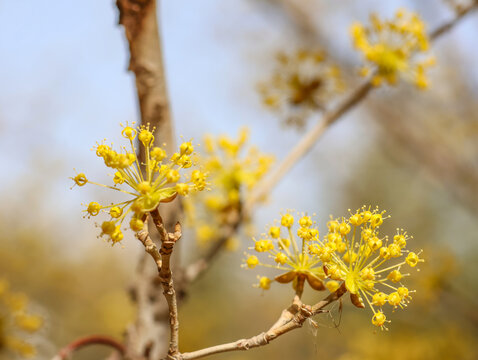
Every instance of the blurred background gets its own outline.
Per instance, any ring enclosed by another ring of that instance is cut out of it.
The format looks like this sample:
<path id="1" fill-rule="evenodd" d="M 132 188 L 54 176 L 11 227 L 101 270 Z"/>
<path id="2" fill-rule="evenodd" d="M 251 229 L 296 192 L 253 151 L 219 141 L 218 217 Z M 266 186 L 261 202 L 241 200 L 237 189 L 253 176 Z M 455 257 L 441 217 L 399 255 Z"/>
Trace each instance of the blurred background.
<path id="1" fill-rule="evenodd" d="M 316 318 L 317 326 L 310 324 L 262 348 L 246 352 L 217 355 L 221 359 L 477 359 L 478 251 L 478 79 L 476 35 L 478 31 L 478 13 L 473 13 L 432 46 L 438 63 L 430 72 L 430 89 L 424 92 L 404 83 L 394 88 L 383 87 L 330 128 L 304 159 L 288 174 L 256 213 L 254 223 L 259 233 L 286 209 L 316 213 L 322 234 L 330 214 L 341 216 L 364 204 L 377 205 L 392 216 L 385 230 L 392 234 L 400 226 L 414 236 L 414 248 L 423 248 L 426 261 L 410 286 L 417 290 L 407 310 L 391 314 L 390 332 L 376 331 L 370 323 L 370 311 L 358 311 L 345 301 L 342 313 L 336 304 L 330 314 Z M 122 28 L 117 25 L 118 13 L 113 1 L 22 1 L 0 1 L 0 160 L 4 166 L 0 174 L 0 278 L 6 278 L 12 290 L 27 294 L 32 311 L 44 317 L 45 325 L 28 340 L 36 345 L 39 359 L 48 359 L 61 347 L 79 336 L 98 333 L 121 337 L 127 324 L 134 320 L 134 309 L 125 291 L 132 279 L 140 248 L 131 233 L 120 246 L 113 247 L 98 238 L 93 220 L 82 219 L 83 204 L 108 199 L 109 193 L 93 187 L 70 189 L 75 171 L 83 172 L 100 182 L 107 182 L 107 174 L 91 148 L 103 138 L 119 143 L 121 122 L 138 120 L 134 79 L 127 71 L 128 54 Z M 271 75 L 277 51 L 294 51 L 298 48 L 322 48 L 342 68 L 348 89 L 359 83 L 360 55 L 353 50 L 348 29 L 353 21 L 367 22 L 370 11 L 389 17 L 401 6 L 419 12 L 431 30 L 454 16 L 453 7 L 440 0 L 406 1 L 247 0 L 223 1 L 216 0 L 162 2 L 160 14 L 169 90 L 177 135 L 200 140 L 206 127 L 211 133 L 235 135 L 243 125 L 251 129 L 251 142 L 280 160 L 321 116 L 313 113 L 302 128 L 287 127 L 277 114 L 263 106 L 256 85 Z M 289 286 L 273 286 L 267 293 L 251 287 L 257 273 L 240 269 L 243 252 L 251 243 L 244 235 L 237 251 L 225 253 L 192 290 L 180 313 L 182 351 L 188 351 L 257 334 L 271 325 L 292 297 Z M 74 359 L 102 359 L 109 351 L 92 348 L 75 355 Z M 184 262 L 197 256 L 197 246 L 185 237 L 182 248 Z M 312 303 L 324 295 L 307 290 L 304 297 Z M 0 359 L 11 359 L 13 355 L 0 352 Z"/>

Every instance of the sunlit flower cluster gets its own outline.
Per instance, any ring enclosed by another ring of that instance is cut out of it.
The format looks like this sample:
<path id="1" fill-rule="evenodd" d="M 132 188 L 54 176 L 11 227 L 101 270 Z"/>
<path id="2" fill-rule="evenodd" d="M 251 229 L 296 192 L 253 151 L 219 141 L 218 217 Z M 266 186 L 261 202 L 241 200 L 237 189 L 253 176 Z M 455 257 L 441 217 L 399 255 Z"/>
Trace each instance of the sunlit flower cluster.
<path id="1" fill-rule="evenodd" d="M 219 230 L 223 224 L 230 222 L 230 218 L 240 214 L 242 201 L 246 198 L 248 193 L 254 186 L 268 171 L 273 161 L 271 156 L 263 154 L 255 147 L 248 145 L 249 131 L 242 128 L 237 139 L 233 139 L 227 136 L 214 137 L 210 135 L 205 137 L 203 148 L 206 152 L 199 157 L 199 161 L 207 172 L 209 181 L 213 185 L 210 191 L 195 194 L 185 200 L 185 207 L 190 223 L 194 226 L 199 244 L 206 244 L 217 239 Z"/>
<path id="2" fill-rule="evenodd" d="M 43 324 L 43 318 L 37 315 L 32 314 L 28 312 L 28 298 L 24 294 L 11 291 L 8 283 L 5 279 L 0 279 L 0 354 L 3 352 L 9 352 L 11 356 L 32 357 L 36 355 L 36 349 L 32 342 L 32 335 L 39 331 Z"/>
<path id="3" fill-rule="evenodd" d="M 301 216 L 296 224 L 293 214 L 285 213 L 275 225 L 269 227 L 267 234 L 262 234 L 259 239 L 254 239 L 254 246 L 248 249 L 254 253 L 245 253 L 246 257 L 244 261 L 243 267 L 252 269 L 258 266 L 268 268 L 276 269 L 283 272 L 273 278 L 262 276 L 258 278 L 259 282 L 256 286 L 263 289 L 269 289 L 272 282 L 285 283 L 292 283 L 293 288 L 298 292 L 302 292 L 305 281 L 315 290 L 326 290 L 323 282 L 325 275 L 320 258 L 310 254 L 308 250 L 310 243 L 318 240 L 319 233 L 315 223 L 310 216 L 305 215 Z"/>
<path id="4" fill-rule="evenodd" d="M 379 234 L 379 228 L 387 217 L 383 216 L 385 212 L 364 207 L 352 213 L 346 218 L 333 219 L 328 222 L 328 233 L 323 240 L 318 240 L 309 247 L 310 253 L 316 255 L 322 262 L 329 281 L 326 286 L 330 289 L 338 288 L 340 283 L 344 282 L 354 305 L 363 308 L 367 304 L 373 312 L 372 323 L 384 329 L 387 321 L 382 308 L 389 306 L 393 308 L 404 308 L 410 300 L 412 291 L 403 285 L 403 280 L 410 275 L 409 270 L 415 267 L 424 260 L 419 257 L 420 253 L 412 252 L 406 249 L 408 242 L 412 239 L 405 231 L 398 229 L 392 240 Z"/>
<path id="5" fill-rule="evenodd" d="M 291 54 L 279 53 L 276 58 L 277 62 L 273 73 L 268 81 L 259 84 L 259 90 L 264 104 L 280 113 L 285 120 L 286 124 L 293 125 L 300 127 L 304 125 L 307 118 L 310 114 L 319 110 L 323 110 L 331 99 L 344 88 L 338 67 L 330 64 L 323 51 L 299 50 Z"/>
<path id="6" fill-rule="evenodd" d="M 345 218 L 332 219 L 327 223 L 328 233 L 321 239 L 315 223 L 309 216 L 303 215 L 298 221 L 298 229 L 294 231 L 294 217 L 289 213 L 283 214 L 279 224 L 270 227 L 267 234 L 263 234 L 259 239 L 254 239 L 254 246 L 249 249 L 254 253 L 246 253 L 243 267 L 252 269 L 258 266 L 280 270 L 284 272 L 273 278 L 262 276 L 256 286 L 268 290 L 272 282 L 287 283 L 292 282 L 296 292 L 307 281 L 314 290 L 327 290 L 334 293 L 343 283 L 349 293 L 352 303 L 359 308 L 364 308 L 367 304 L 373 312 L 372 323 L 384 329 L 388 321 L 382 309 L 389 306 L 393 309 L 406 307 L 411 298 L 411 291 L 403 284 L 403 280 L 410 275 L 408 271 L 424 261 L 420 256 L 421 252 L 412 252 L 406 249 L 408 242 L 412 239 L 405 231 L 398 229 L 392 240 L 379 234 L 379 228 L 387 217 L 384 216 L 385 211 L 364 206 Z"/>
<path id="7" fill-rule="evenodd" d="M 425 70 L 435 62 L 433 57 L 425 55 L 429 48 L 429 41 L 425 24 L 417 14 L 398 9 L 393 20 L 381 20 L 377 15 L 371 15 L 370 19 L 371 25 L 367 27 L 359 23 L 352 24 L 351 33 L 355 48 L 362 52 L 368 64 L 362 70 L 362 75 L 367 75 L 371 70 L 374 74 L 373 84 L 379 87 L 385 80 L 389 85 L 397 84 L 399 76 L 413 83 L 419 88 L 423 89 L 428 87 L 428 81 Z"/>
<path id="8" fill-rule="evenodd" d="M 179 151 L 168 158 L 165 150 L 154 145 L 154 129 L 149 130 L 149 125 L 136 128 L 126 125 L 121 132 L 122 136 L 129 141 L 129 149 L 123 146 L 120 152 L 113 150 L 110 146 L 103 143 L 99 144 L 95 147 L 96 155 L 103 159 L 105 165 L 116 172 L 112 175 L 114 185 L 104 185 L 91 181 L 82 173 L 77 174 L 73 179 L 76 185 L 83 186 L 88 183 L 105 187 L 126 194 L 130 198 L 122 202 L 108 205 L 101 205 L 97 202 L 91 202 L 86 207 L 87 216 L 96 216 L 102 212 L 108 214 L 110 219 L 101 223 L 101 236 L 106 236 L 114 244 L 122 240 L 124 236 L 121 227 L 128 214 L 132 215 L 129 222 L 129 227 L 136 232 L 143 228 L 144 215 L 158 207 L 161 202 L 170 202 L 178 195 L 185 196 L 191 193 L 204 190 L 206 186 L 206 174 L 197 168 L 186 175 L 180 170 L 192 168 L 194 164 L 191 157 L 194 152 L 194 147 L 191 142 L 185 142 L 180 145 Z M 136 138 L 140 141 L 144 148 L 144 157 L 140 160 L 137 156 L 137 150 L 134 142 Z"/>

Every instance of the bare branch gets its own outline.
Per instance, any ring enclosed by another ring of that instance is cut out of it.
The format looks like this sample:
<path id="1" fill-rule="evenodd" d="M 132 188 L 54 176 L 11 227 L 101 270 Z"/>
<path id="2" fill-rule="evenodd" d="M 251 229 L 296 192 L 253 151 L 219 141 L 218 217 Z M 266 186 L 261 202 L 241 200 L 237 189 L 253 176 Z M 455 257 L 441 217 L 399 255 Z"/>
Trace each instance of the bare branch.
<path id="1" fill-rule="evenodd" d="M 460 9 L 457 13 L 456 17 L 440 26 L 434 30 L 429 34 L 430 40 L 434 40 L 438 38 L 442 35 L 450 30 L 468 14 L 474 10 L 478 7 L 478 1 L 476 0 L 472 2 L 472 3 L 465 7 Z"/>
<path id="2" fill-rule="evenodd" d="M 287 333 L 292 330 L 302 327 L 305 321 L 309 318 L 323 311 L 322 309 L 331 303 L 337 300 L 347 292 L 344 283 L 336 292 L 331 294 L 323 300 L 312 306 L 304 305 L 296 298 L 293 305 L 288 309 L 284 310 L 278 321 L 267 331 L 247 339 L 241 339 L 234 342 L 228 343 L 207 348 L 192 352 L 182 354 L 175 359 L 182 360 L 187 360 L 196 359 L 215 354 L 233 351 L 245 350 L 266 345 L 271 341 Z M 289 309 L 294 309 L 295 313 L 289 312 Z"/>
<path id="3" fill-rule="evenodd" d="M 60 350 L 56 356 L 51 360 L 65 360 L 70 358 L 73 353 L 85 347 L 93 345 L 104 345 L 113 348 L 122 355 L 126 354 L 124 345 L 112 338 L 108 336 L 98 335 L 91 335 L 86 337 L 80 338 L 72 342 Z"/>
<path id="4" fill-rule="evenodd" d="M 164 295 L 168 304 L 169 310 L 170 331 L 171 333 L 168 355 L 171 356 L 178 354 L 179 329 L 178 310 L 177 300 L 171 271 L 170 260 L 175 245 L 182 235 L 181 226 L 179 222 L 176 224 L 174 233 L 167 233 L 162 219 L 159 213 L 158 209 L 151 212 L 154 223 L 160 234 L 161 238 L 161 246 L 160 253 L 162 261 L 162 265 L 160 269 L 159 276 L 163 290 Z"/>
<path id="5" fill-rule="evenodd" d="M 279 165 L 262 181 L 258 184 L 253 193 L 247 201 L 245 207 L 245 212 L 249 214 L 254 204 L 258 201 L 266 196 L 289 171 L 301 158 L 307 154 L 329 126 L 336 122 L 341 116 L 353 108 L 357 104 L 366 97 L 373 87 L 369 78 L 353 91 L 334 109 L 325 113 L 320 121 L 309 131 L 303 136 L 295 147 L 290 151 Z"/>

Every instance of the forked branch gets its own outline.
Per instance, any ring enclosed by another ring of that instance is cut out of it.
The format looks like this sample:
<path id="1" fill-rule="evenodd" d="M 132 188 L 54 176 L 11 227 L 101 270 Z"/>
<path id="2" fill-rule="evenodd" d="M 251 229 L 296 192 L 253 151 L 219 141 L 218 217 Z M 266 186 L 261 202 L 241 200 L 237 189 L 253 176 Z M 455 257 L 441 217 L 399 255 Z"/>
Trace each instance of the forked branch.
<path id="1" fill-rule="evenodd" d="M 335 292 L 331 294 L 323 300 L 312 306 L 302 304 L 296 296 L 293 304 L 287 309 L 283 311 L 281 316 L 277 322 L 268 330 L 250 338 L 246 339 L 242 339 L 229 343 L 218 345 L 192 352 L 180 354 L 176 359 L 179 360 L 187 360 L 196 359 L 215 354 L 226 352 L 245 350 L 266 345 L 271 341 L 295 329 L 302 327 L 305 321 L 311 317 L 324 311 L 324 307 L 341 298 L 347 291 L 343 283 L 342 286 Z"/>
<path id="2" fill-rule="evenodd" d="M 163 289 L 163 293 L 168 304 L 169 310 L 170 331 L 171 333 L 170 344 L 168 353 L 169 357 L 178 353 L 179 331 L 178 308 L 176 294 L 174 287 L 170 262 L 171 256 L 175 245 L 182 235 L 181 226 L 179 222 L 176 223 L 174 233 L 168 233 L 165 228 L 163 221 L 159 213 L 158 208 L 151 213 L 153 221 L 161 237 L 161 244 L 160 253 L 162 261 L 162 265 L 159 274 L 160 281 Z"/>
<path id="3" fill-rule="evenodd" d="M 143 229 L 136 235 L 144 247 L 146 252 L 152 257 L 156 264 L 164 296 L 167 302 L 169 311 L 170 335 L 170 340 L 168 356 L 173 356 L 178 353 L 179 332 L 178 309 L 176 294 L 173 281 L 170 261 L 173 250 L 176 243 L 182 236 L 181 227 L 178 221 L 175 227 L 174 233 L 168 233 L 157 209 L 151 212 L 154 224 L 159 233 L 161 242 L 161 246 L 159 250 L 156 245 L 152 240 L 149 234 L 147 226 L 146 215 L 143 219 L 145 224 Z"/>

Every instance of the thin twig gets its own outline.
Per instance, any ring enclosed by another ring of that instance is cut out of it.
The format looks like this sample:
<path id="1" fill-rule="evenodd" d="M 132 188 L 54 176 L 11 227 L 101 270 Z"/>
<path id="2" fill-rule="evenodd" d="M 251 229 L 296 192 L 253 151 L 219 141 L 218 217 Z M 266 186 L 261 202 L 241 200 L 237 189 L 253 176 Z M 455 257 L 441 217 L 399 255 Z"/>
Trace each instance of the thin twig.
<path id="1" fill-rule="evenodd" d="M 365 98 L 373 87 L 370 78 L 362 83 L 359 87 L 354 90 L 332 110 L 325 113 L 319 122 L 299 140 L 298 144 L 290 151 L 279 165 L 261 182 L 257 186 L 252 194 L 247 200 L 245 207 L 245 213 L 249 214 L 254 204 L 265 197 L 289 171 L 302 157 L 308 153 L 327 128 L 340 118 L 344 114 L 350 110 L 358 103 Z"/>
<path id="2" fill-rule="evenodd" d="M 253 206 L 257 201 L 262 199 L 267 196 L 278 183 L 300 159 L 304 157 L 323 134 L 325 130 L 342 117 L 346 113 L 365 98 L 373 87 L 371 83 L 371 78 L 361 84 L 358 88 L 355 89 L 333 109 L 324 113 L 320 121 L 308 132 L 301 138 L 297 144 L 271 174 L 258 184 L 253 193 L 247 201 L 245 205 L 245 213 L 249 214 Z M 478 7 L 478 1 L 474 1 L 473 3 L 463 9 L 451 20 L 435 29 L 429 35 L 431 41 L 436 40 L 451 29 L 466 15 Z"/>
<path id="3" fill-rule="evenodd" d="M 179 338 L 179 331 L 178 308 L 176 294 L 173 281 L 170 260 L 175 245 L 182 235 L 181 226 L 179 222 L 175 225 L 174 233 L 167 233 L 162 219 L 157 209 L 151 212 L 152 217 L 161 238 L 161 244 L 160 253 L 162 261 L 162 265 L 159 274 L 160 281 L 163 289 L 163 293 L 168 304 L 169 310 L 170 332 L 170 343 L 168 353 L 170 357 L 178 354 Z"/>
<path id="4" fill-rule="evenodd" d="M 442 35 L 447 32 L 455 26 L 461 19 L 474 10 L 478 7 L 478 1 L 476 0 L 467 6 L 462 8 L 458 11 L 456 17 L 451 20 L 445 23 L 438 27 L 429 34 L 429 37 L 432 41 L 438 38 Z"/>
<path id="5" fill-rule="evenodd" d="M 113 348 L 117 351 L 122 355 L 126 354 L 124 345 L 112 338 L 108 336 L 98 335 L 92 335 L 86 337 L 80 338 L 72 342 L 60 350 L 56 356 L 51 360 L 63 360 L 67 359 L 75 352 L 85 347 L 93 345 L 104 345 Z"/>
<path id="6" fill-rule="evenodd" d="M 299 309 L 292 317 L 289 321 L 284 322 L 280 319 L 267 331 L 247 339 L 241 339 L 233 342 L 215 346 L 188 353 L 184 353 L 175 359 L 182 360 L 187 360 L 196 359 L 215 354 L 233 351 L 245 350 L 266 345 L 271 341 L 287 333 L 292 330 L 302 327 L 305 321 L 309 318 L 321 312 L 324 307 L 337 300 L 347 292 L 344 283 L 336 292 L 331 294 L 323 300 L 312 306 L 304 305 L 300 303 Z M 284 311 L 281 316 L 281 319 L 284 315 Z M 278 322 L 282 325 L 277 326 Z"/>

